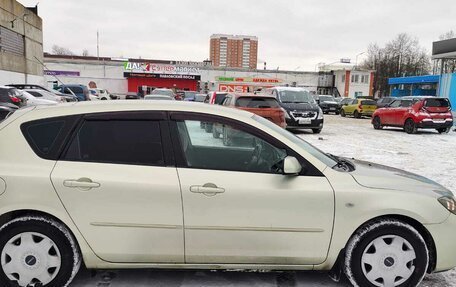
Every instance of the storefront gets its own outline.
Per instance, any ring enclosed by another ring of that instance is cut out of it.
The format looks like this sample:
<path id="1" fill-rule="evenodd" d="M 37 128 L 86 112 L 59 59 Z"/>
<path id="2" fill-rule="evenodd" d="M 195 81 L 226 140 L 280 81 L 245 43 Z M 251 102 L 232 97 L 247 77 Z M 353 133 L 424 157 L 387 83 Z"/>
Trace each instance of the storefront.
<path id="1" fill-rule="evenodd" d="M 227 92 L 244 93 L 253 92 L 257 90 L 271 87 L 279 85 L 284 82 L 280 79 L 276 78 L 270 78 L 248 77 L 216 77 L 216 81 L 218 85 L 218 90 L 222 92 Z"/>
<path id="2" fill-rule="evenodd" d="M 201 77 L 200 72 L 198 67 L 181 66 L 177 65 L 165 64 L 141 63 L 135 62 L 128 62 L 124 64 L 125 71 L 124 76 L 128 82 L 128 92 L 142 93 L 146 94 L 156 88 L 167 88 L 171 89 L 197 91 Z"/>

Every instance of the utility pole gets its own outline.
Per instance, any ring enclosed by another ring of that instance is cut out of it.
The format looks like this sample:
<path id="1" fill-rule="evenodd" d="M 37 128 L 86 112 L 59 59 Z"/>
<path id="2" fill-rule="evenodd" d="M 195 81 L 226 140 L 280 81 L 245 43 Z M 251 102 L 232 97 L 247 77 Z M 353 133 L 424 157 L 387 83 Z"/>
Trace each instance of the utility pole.
<path id="1" fill-rule="evenodd" d="M 99 32 L 97 29 L 97 56 L 99 62 Z"/>

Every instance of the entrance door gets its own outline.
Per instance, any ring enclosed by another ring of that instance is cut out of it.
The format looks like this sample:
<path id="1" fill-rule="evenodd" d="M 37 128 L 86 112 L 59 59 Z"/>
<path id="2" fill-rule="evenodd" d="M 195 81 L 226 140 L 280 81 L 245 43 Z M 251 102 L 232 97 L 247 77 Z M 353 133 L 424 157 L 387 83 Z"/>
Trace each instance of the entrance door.
<path id="1" fill-rule="evenodd" d="M 110 113 L 92 116 L 86 116 L 80 125 L 62 159 L 57 162 L 51 177 L 57 192 L 70 216 L 92 249 L 101 259 L 112 262 L 148 262 L 159 263 L 184 262 L 183 222 L 181 196 L 177 172 L 174 164 L 170 162 L 166 148 L 169 144 L 169 133 L 160 119 L 163 115 L 151 112 L 137 113 L 127 112 L 123 113 Z"/>
<path id="2" fill-rule="evenodd" d="M 334 211 L 334 198 L 333 191 L 325 177 L 317 170 L 308 164 L 304 168 L 308 171 L 296 176 L 282 175 L 283 159 L 290 154 L 300 157 L 286 147 L 253 128 L 245 129 L 242 124 L 229 123 L 222 119 L 212 120 L 212 124 L 221 126 L 224 130 L 221 136 L 214 138 L 213 133 L 207 133 L 199 127 L 201 122 L 210 122 L 212 119 L 195 117 L 191 120 L 179 119 L 172 123 L 175 127 L 175 136 L 183 161 L 178 169 L 183 197 L 185 225 L 186 263 L 281 264 L 316 264 L 324 262 L 328 251 L 332 231 Z"/>

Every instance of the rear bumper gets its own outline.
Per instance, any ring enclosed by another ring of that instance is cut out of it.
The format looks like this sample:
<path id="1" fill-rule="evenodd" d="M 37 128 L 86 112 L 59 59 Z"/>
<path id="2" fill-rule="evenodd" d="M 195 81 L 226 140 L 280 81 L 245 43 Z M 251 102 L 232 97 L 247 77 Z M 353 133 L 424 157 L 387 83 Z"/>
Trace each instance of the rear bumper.
<path id="1" fill-rule="evenodd" d="M 337 113 L 339 113 L 340 109 L 338 106 L 321 106 L 322 111 L 326 113 L 332 112 Z"/>
<path id="2" fill-rule="evenodd" d="M 290 119 L 286 119 L 287 127 L 285 128 L 290 129 L 319 129 L 323 128 L 324 119 L 317 119 L 311 120 L 311 123 L 309 124 L 299 124 L 299 122 L 298 120 Z"/>
<path id="3" fill-rule="evenodd" d="M 449 128 L 453 126 L 453 121 L 447 121 L 443 123 L 438 123 L 431 121 L 421 121 L 421 122 L 417 124 L 417 128 L 432 129 Z"/>
<path id="4" fill-rule="evenodd" d="M 436 265 L 435 272 L 444 271 L 452 269 L 456 266 L 456 215 L 451 214 L 446 221 L 440 224 L 436 224 L 424 225 L 430 233 L 434 241 L 436 249 Z"/>

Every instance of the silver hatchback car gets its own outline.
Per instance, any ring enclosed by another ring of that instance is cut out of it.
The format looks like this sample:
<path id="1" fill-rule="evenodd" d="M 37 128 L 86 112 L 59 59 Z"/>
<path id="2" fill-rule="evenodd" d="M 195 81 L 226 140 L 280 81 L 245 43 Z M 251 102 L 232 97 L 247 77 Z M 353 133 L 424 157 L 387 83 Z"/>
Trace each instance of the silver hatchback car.
<path id="1" fill-rule="evenodd" d="M 452 193 L 442 186 L 423 177 L 393 168 L 326 154 L 267 120 L 247 112 L 212 105 L 166 101 L 101 101 L 84 103 L 71 103 L 50 107 L 35 107 L 18 111 L 0 123 L 0 286 L 68 286 L 83 262 L 87 268 L 177 268 L 271 270 L 328 270 L 335 276 L 345 274 L 354 286 L 417 286 L 427 273 L 451 269 L 456 266 L 456 202 Z M 214 137 L 201 129 L 201 122 L 221 125 L 237 131 L 241 136 L 229 141 Z"/>

